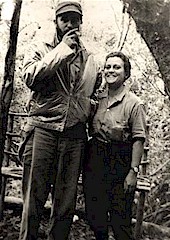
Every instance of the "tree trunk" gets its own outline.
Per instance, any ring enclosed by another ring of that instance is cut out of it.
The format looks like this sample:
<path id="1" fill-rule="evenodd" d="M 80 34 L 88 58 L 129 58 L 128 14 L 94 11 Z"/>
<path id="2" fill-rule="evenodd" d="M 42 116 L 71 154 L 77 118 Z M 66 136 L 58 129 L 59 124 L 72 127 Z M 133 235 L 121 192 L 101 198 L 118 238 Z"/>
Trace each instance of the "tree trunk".
<path id="1" fill-rule="evenodd" d="M 150 50 L 154 57 L 157 63 L 165 85 L 165 90 L 166 94 L 170 97 L 170 66 L 169 68 L 170 62 L 170 22 L 170 0 L 123 0 L 124 4 L 128 7 L 128 11 L 133 18 L 137 26 L 137 30 L 145 41 Z"/>
<path id="2" fill-rule="evenodd" d="M 2 183 L 1 175 L 1 171 L 2 163 L 4 155 L 5 140 L 7 128 L 8 118 L 8 114 L 12 97 L 13 91 L 13 83 L 14 79 L 15 63 L 16 54 L 17 42 L 18 34 L 19 22 L 22 0 L 16 0 L 15 6 L 11 22 L 9 40 L 7 52 L 5 59 L 5 69 L 1 87 L 0 92 L 0 190 L 1 188 L 1 181 Z"/>

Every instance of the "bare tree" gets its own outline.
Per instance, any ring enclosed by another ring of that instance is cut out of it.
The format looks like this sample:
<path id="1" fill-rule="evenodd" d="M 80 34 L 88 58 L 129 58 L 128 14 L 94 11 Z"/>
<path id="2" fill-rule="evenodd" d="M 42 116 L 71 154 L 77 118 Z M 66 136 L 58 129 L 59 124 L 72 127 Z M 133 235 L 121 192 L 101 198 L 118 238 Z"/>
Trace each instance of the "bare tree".
<path id="1" fill-rule="evenodd" d="M 13 92 L 14 73 L 15 71 L 15 61 L 16 57 L 17 41 L 18 35 L 19 23 L 22 0 L 16 0 L 12 18 L 11 20 L 10 33 L 8 47 L 5 59 L 5 65 L 4 76 L 2 80 L 2 85 L 0 91 L 0 190 L 1 188 L 1 182 L 2 184 L 1 175 L 1 168 L 4 155 L 4 151 L 6 134 L 7 129 L 8 115 L 11 101 Z"/>
<path id="2" fill-rule="evenodd" d="M 165 86 L 165 90 L 166 94 L 170 97 L 170 39 L 170 0 L 123 0 L 124 4 L 128 9 L 129 14 L 133 17 L 137 27 L 137 30 L 145 41 L 157 63 L 163 79 Z"/>

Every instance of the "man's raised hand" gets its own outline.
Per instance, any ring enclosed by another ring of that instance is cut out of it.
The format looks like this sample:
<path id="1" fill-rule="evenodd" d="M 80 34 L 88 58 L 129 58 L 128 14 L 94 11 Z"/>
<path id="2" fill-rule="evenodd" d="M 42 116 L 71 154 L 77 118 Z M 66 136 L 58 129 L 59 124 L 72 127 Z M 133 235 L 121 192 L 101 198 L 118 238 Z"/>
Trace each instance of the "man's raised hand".
<path id="1" fill-rule="evenodd" d="M 72 29 L 65 34 L 62 39 L 62 41 L 68 45 L 69 47 L 73 49 L 77 47 L 78 45 L 78 39 L 80 34 L 77 28 L 73 29 Z"/>

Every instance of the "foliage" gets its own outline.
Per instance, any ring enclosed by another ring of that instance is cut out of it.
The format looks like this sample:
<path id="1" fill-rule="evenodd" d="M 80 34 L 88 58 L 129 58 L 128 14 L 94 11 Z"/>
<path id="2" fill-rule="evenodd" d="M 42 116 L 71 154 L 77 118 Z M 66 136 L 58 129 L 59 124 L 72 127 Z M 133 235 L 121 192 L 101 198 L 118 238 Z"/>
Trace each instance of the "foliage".
<path id="1" fill-rule="evenodd" d="M 165 89 L 166 93 L 170 96 L 170 92 L 169 75 L 170 75 L 169 66 L 170 59 L 169 48 L 166 47 L 170 45 L 169 35 L 170 33 L 169 22 L 169 18 L 170 0 L 149 0 L 151 1 L 145 0 L 141 1 L 137 0 L 123 0 L 127 7 L 128 11 L 135 20 L 137 27 L 138 31 L 145 40 L 153 55 L 155 59 L 158 64 L 160 70 L 165 84 Z"/>

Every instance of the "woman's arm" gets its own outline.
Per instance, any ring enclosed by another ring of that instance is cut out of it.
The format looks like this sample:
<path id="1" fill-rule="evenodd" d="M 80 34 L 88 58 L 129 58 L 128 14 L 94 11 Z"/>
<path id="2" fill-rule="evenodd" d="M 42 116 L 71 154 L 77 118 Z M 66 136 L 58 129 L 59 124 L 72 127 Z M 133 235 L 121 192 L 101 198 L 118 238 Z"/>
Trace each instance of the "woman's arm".
<path id="1" fill-rule="evenodd" d="M 144 149 L 144 139 L 141 138 L 134 141 L 132 148 L 132 155 L 131 168 L 126 178 L 124 183 L 124 187 L 125 191 L 131 192 L 135 190 L 137 181 L 137 172 L 135 172 L 135 168 L 136 166 L 139 170 L 139 167 L 142 157 Z"/>

